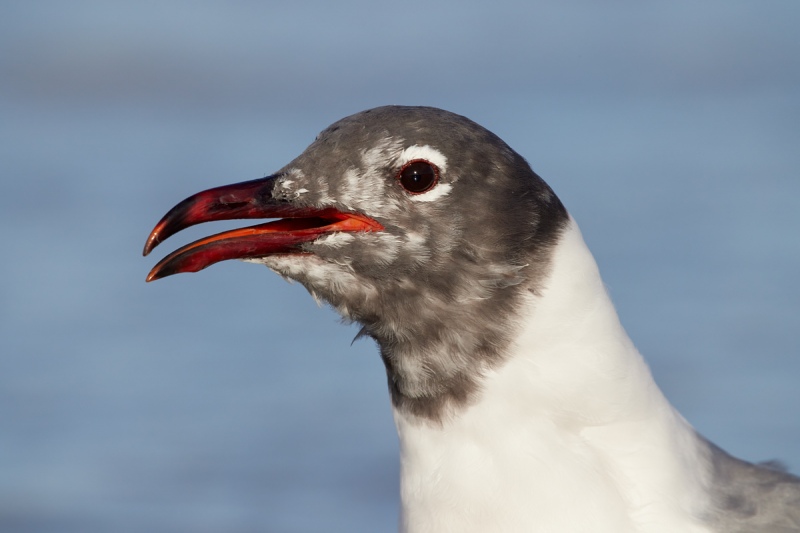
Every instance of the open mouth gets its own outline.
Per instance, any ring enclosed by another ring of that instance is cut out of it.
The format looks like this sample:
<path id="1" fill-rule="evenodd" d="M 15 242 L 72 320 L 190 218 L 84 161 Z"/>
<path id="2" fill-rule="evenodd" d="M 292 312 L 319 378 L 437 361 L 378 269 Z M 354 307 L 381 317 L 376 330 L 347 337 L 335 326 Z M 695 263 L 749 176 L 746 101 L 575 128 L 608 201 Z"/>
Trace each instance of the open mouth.
<path id="1" fill-rule="evenodd" d="M 143 255 L 147 255 L 162 241 L 185 228 L 207 221 L 260 218 L 282 218 L 270 222 L 223 232 L 198 240 L 180 248 L 165 257 L 148 273 L 147 282 L 179 273 L 196 272 L 218 262 L 230 259 L 249 259 L 278 254 L 302 253 L 301 244 L 313 241 L 323 235 L 338 232 L 363 232 L 380 231 L 384 229 L 380 223 L 364 215 L 339 211 L 333 207 L 320 209 L 294 206 L 286 202 L 274 200 L 271 195 L 275 176 L 211 189 L 196 194 L 179 203 L 166 214 L 151 232 L 145 245 Z"/>

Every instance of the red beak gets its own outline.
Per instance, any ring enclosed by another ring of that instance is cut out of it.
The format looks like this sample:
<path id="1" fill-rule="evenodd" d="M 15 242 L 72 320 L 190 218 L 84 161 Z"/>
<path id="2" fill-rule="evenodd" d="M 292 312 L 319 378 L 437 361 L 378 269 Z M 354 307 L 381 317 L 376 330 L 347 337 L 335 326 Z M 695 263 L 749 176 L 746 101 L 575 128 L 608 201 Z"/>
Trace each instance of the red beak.
<path id="1" fill-rule="evenodd" d="M 337 232 L 359 232 L 380 231 L 384 229 L 380 223 L 364 215 L 343 212 L 333 208 L 318 209 L 307 207 L 298 207 L 271 197 L 276 177 L 270 177 L 209 189 L 187 198 L 171 209 L 152 230 L 145 244 L 143 255 L 148 255 L 159 243 L 181 230 L 203 222 L 222 220 L 262 218 L 282 218 L 275 221 L 221 233 L 188 244 L 165 257 L 148 273 L 147 282 L 178 273 L 198 271 L 223 260 L 254 258 L 277 254 L 302 253 L 299 245 L 316 239 L 322 235 Z"/>

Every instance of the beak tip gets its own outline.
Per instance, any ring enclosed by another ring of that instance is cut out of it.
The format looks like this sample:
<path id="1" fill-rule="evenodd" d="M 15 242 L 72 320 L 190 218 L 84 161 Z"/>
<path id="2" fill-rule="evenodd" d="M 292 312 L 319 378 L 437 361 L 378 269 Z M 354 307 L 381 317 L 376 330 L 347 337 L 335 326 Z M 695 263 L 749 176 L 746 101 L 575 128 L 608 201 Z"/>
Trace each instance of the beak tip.
<path id="1" fill-rule="evenodd" d="M 143 256 L 149 255 L 152 250 L 159 244 L 159 240 L 157 236 L 153 233 L 151 233 L 146 242 L 143 249 Z"/>

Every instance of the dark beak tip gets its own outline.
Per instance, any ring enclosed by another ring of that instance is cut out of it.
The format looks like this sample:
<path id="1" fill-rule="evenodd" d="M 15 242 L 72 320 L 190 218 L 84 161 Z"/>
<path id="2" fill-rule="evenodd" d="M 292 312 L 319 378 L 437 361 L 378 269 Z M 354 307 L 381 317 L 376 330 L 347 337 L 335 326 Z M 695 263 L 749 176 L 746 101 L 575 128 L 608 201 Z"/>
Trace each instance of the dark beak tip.
<path id="1" fill-rule="evenodd" d="M 143 250 L 142 255 L 146 257 L 147 256 L 148 256 L 157 243 L 154 244 L 151 239 L 148 239 L 145 244 Z"/>
<path id="2" fill-rule="evenodd" d="M 148 256 L 152 251 L 155 247 L 159 245 L 161 241 L 160 237 L 161 229 L 159 224 L 152 230 L 147 239 L 144 246 L 143 251 L 143 256 Z"/>
<path id="3" fill-rule="evenodd" d="M 163 260 L 161 262 L 151 269 L 147 276 L 145 280 L 148 283 L 167 277 L 178 272 L 171 271 L 162 267 Z"/>

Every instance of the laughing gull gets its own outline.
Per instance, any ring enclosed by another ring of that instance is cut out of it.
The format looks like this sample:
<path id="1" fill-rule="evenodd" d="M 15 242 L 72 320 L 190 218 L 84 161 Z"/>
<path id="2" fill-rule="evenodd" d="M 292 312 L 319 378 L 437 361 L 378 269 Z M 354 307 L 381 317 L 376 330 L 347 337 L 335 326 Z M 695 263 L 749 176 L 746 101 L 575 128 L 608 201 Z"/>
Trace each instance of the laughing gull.
<path id="1" fill-rule="evenodd" d="M 800 531 L 800 479 L 781 470 L 736 459 L 700 436 L 667 401 L 621 324 L 577 225 L 552 190 L 520 156 L 495 135 L 466 118 L 436 108 L 388 106 L 365 111 L 340 120 L 322 132 L 302 154 L 278 172 L 266 178 L 205 190 L 179 203 L 158 223 L 145 244 L 145 255 L 168 236 L 197 223 L 227 219 L 272 218 L 280 219 L 203 238 L 168 255 L 149 272 L 148 281 L 183 272 L 195 272 L 217 262 L 233 258 L 262 263 L 285 278 L 301 282 L 314 297 L 328 303 L 345 319 L 362 325 L 360 334 L 376 339 L 385 366 L 401 451 L 401 532 L 535 532 L 784 533 Z"/>

